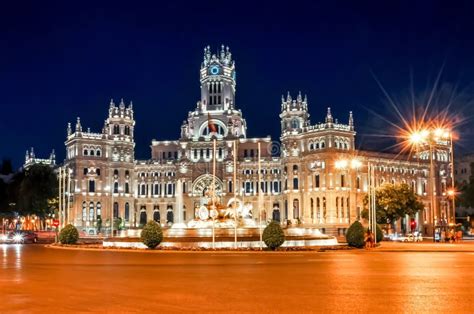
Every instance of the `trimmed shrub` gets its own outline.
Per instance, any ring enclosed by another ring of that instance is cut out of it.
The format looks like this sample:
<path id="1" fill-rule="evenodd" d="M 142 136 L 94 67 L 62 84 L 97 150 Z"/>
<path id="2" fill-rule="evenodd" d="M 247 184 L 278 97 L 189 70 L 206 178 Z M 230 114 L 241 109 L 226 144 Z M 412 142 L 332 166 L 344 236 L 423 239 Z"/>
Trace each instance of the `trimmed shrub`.
<path id="1" fill-rule="evenodd" d="M 60 231 L 59 236 L 59 241 L 63 244 L 76 244 L 79 238 L 79 234 L 77 229 L 72 224 L 68 224 Z"/>
<path id="2" fill-rule="evenodd" d="M 381 227 L 377 224 L 376 227 L 376 240 L 378 244 L 380 242 L 383 241 L 383 232 Z"/>
<path id="3" fill-rule="evenodd" d="M 153 249 L 161 243 L 163 239 L 163 233 L 160 225 L 156 222 L 152 220 L 151 220 L 144 226 L 142 231 L 141 234 L 141 240 L 148 248 Z"/>
<path id="4" fill-rule="evenodd" d="M 346 240 L 349 246 L 353 247 L 360 248 L 364 247 L 365 244 L 364 239 L 364 228 L 360 222 L 359 221 L 355 221 L 348 229 L 346 233 Z"/>
<path id="5" fill-rule="evenodd" d="M 283 230 L 278 222 L 274 221 L 271 221 L 265 228 L 262 235 L 262 238 L 267 247 L 271 249 L 272 250 L 274 250 L 282 245 L 285 241 L 285 236 Z"/>

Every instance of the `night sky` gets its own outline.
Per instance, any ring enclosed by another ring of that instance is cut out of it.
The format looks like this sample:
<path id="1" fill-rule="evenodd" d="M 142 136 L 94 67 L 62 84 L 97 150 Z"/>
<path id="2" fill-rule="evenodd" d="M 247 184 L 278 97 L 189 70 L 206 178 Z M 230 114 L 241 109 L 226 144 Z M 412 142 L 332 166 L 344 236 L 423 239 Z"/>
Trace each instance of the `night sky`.
<path id="1" fill-rule="evenodd" d="M 199 71 L 204 46 L 210 45 L 215 52 L 221 44 L 229 46 L 236 61 L 237 79 L 236 106 L 242 110 L 248 126 L 248 136 L 279 136 L 280 97 L 290 91 L 294 97 L 300 91 L 308 96 L 312 123 L 323 121 L 327 106 L 332 106 L 333 114 L 341 122 L 347 122 L 349 109 L 354 112 L 358 145 L 364 148 L 386 148 L 390 141 L 371 136 L 390 132 L 391 126 L 373 111 L 394 122 L 399 123 L 375 78 L 397 99 L 403 112 L 409 111 L 410 87 L 420 96 L 431 89 L 441 68 L 440 91 L 449 91 L 456 87 L 456 100 L 450 111 L 468 118 L 473 114 L 471 89 L 474 77 L 474 6 L 458 1 L 399 1 L 349 2 L 303 3 L 295 1 L 254 3 L 237 1 L 194 1 L 194 6 L 174 1 L 160 2 L 118 1 L 92 5 L 82 1 L 72 5 L 65 1 L 56 3 L 37 1 L 31 3 L 11 1 L 2 5 L 0 18 L 0 158 L 11 158 L 16 168 L 22 165 L 26 149 L 34 145 L 37 156 L 48 156 L 52 148 L 56 150 L 59 162 L 63 160 L 67 121 L 73 123 L 80 115 L 83 127 L 99 132 L 106 117 L 110 99 L 133 101 L 136 119 L 136 157 L 142 159 L 150 158 L 150 143 L 152 139 L 175 139 L 179 137 L 181 123 L 200 98 Z M 471 151 L 469 140 L 473 133 L 471 118 L 458 131 L 461 137 L 460 146 L 463 151 Z M 432 108 L 445 106 L 441 101 Z"/>

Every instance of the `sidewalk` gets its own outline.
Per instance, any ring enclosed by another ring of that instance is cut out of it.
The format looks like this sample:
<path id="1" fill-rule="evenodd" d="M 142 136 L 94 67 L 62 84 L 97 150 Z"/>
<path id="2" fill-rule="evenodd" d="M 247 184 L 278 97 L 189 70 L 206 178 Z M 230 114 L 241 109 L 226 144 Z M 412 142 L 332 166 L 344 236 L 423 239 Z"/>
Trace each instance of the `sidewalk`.
<path id="1" fill-rule="evenodd" d="M 388 252 L 470 252 L 474 253 L 474 242 L 471 241 L 467 242 L 456 243 L 451 244 L 447 243 L 434 243 L 430 242 L 412 243 L 392 242 L 384 241 L 376 248 L 372 249 L 373 251 Z"/>

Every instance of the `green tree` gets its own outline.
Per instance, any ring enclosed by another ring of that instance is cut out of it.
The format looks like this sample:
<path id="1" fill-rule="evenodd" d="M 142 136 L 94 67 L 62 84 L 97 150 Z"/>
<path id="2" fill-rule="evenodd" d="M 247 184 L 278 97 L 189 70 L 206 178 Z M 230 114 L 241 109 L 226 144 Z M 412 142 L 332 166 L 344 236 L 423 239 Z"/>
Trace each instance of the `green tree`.
<path id="1" fill-rule="evenodd" d="M 386 223 L 391 224 L 405 215 L 413 216 L 424 208 L 423 204 L 412 190 L 409 185 L 403 183 L 401 184 L 385 184 L 377 188 L 375 193 L 376 203 L 376 207 L 377 223 L 385 224 Z M 368 196 L 366 195 L 364 199 L 364 206 L 365 208 L 362 213 L 362 217 L 368 219 Z"/>
<path id="2" fill-rule="evenodd" d="M 57 208 L 57 203 L 54 199 L 58 197 L 57 177 L 52 168 L 46 165 L 36 164 L 26 170 L 24 178 L 21 183 L 19 191 L 19 208 L 21 209 L 21 213 L 25 215 L 33 214 L 43 219 L 49 214 L 52 214 Z"/>
<path id="3" fill-rule="evenodd" d="M 360 222 L 356 221 L 347 229 L 346 234 L 346 240 L 349 246 L 353 247 L 360 248 L 364 247 L 365 244 L 364 239 L 364 232 L 365 234 L 364 228 Z"/>
<path id="4" fill-rule="evenodd" d="M 144 226 L 142 231 L 141 234 L 141 240 L 148 248 L 153 249 L 162 242 L 163 238 L 163 235 L 161 227 L 158 223 L 152 220 L 151 220 Z"/>
<path id="5" fill-rule="evenodd" d="M 76 244 L 79 238 L 79 234 L 77 230 L 72 224 L 68 224 L 60 231 L 59 236 L 59 241 L 63 244 Z"/>
<path id="6" fill-rule="evenodd" d="M 282 245 L 285 241 L 285 236 L 279 222 L 275 221 L 271 221 L 265 228 L 262 235 L 262 238 L 267 247 L 271 249 L 272 250 L 274 250 Z"/>

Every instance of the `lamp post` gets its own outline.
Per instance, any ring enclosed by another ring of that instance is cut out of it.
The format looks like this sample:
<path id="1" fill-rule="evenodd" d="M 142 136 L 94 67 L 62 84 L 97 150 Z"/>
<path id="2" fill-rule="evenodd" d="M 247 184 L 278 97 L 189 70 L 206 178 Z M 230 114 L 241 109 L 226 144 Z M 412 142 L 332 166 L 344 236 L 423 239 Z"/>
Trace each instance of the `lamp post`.
<path id="1" fill-rule="evenodd" d="M 435 235 L 437 212 L 436 187 L 435 164 L 435 160 L 433 156 L 437 152 L 436 150 L 437 146 L 444 141 L 450 140 L 451 150 L 451 161 L 453 164 L 452 155 L 452 132 L 446 129 L 437 127 L 439 128 L 424 129 L 411 133 L 409 137 L 410 143 L 418 150 L 419 146 L 427 145 L 428 147 L 430 167 L 429 175 L 430 189 L 430 207 L 433 238 L 433 242 L 435 242 Z"/>

